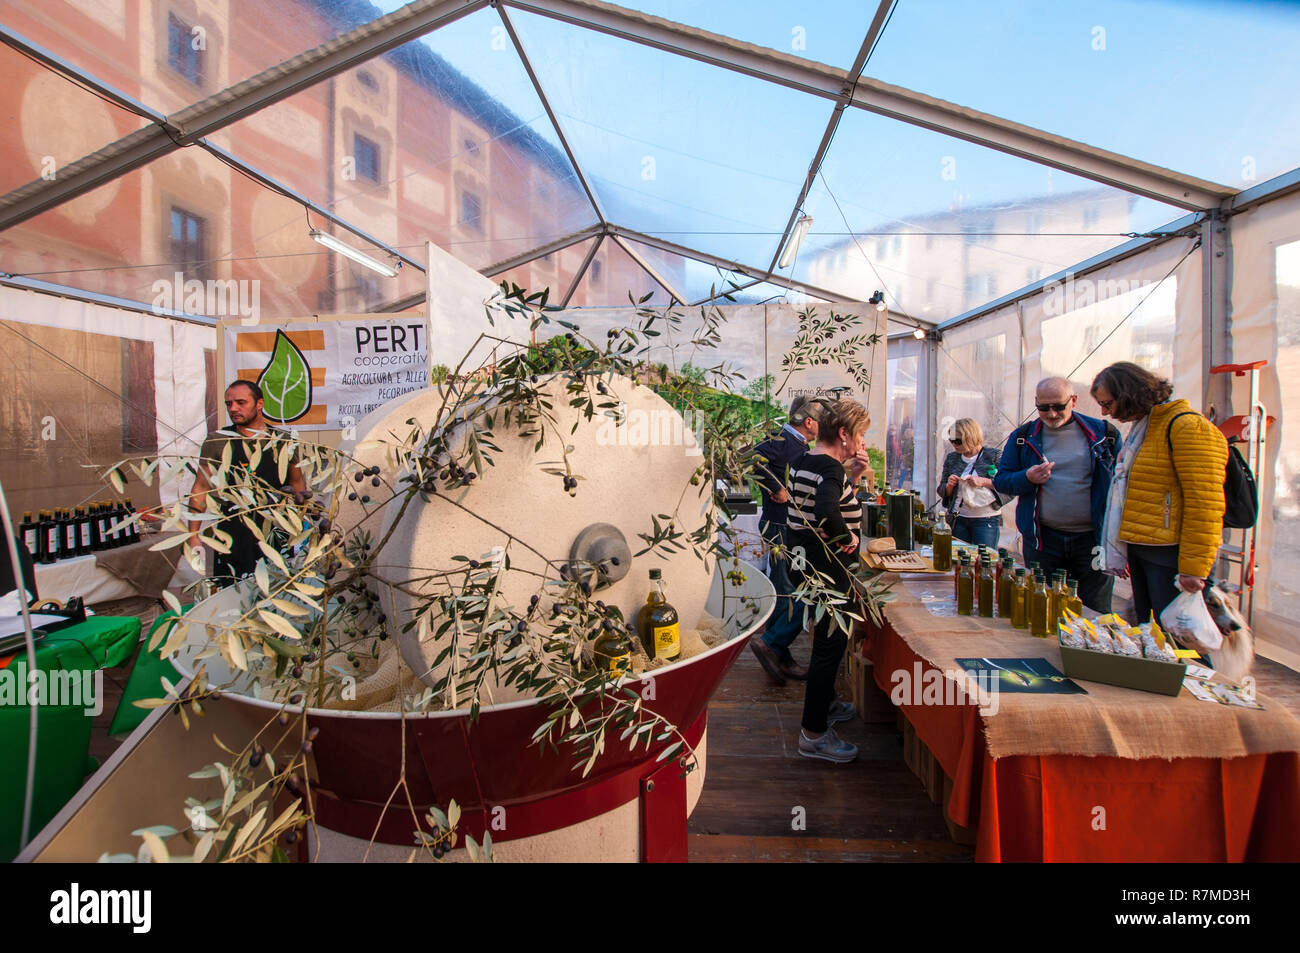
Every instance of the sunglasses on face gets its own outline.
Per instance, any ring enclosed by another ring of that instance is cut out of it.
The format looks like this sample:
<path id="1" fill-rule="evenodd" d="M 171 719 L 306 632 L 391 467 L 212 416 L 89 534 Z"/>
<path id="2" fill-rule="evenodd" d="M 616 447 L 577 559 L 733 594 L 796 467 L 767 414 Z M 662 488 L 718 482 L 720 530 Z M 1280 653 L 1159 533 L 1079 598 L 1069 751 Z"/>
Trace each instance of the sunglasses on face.
<path id="1" fill-rule="evenodd" d="M 1061 403 L 1042 403 L 1036 404 L 1037 410 L 1042 413 L 1051 412 L 1062 412 L 1071 406 L 1071 401 Z"/>
<path id="2" fill-rule="evenodd" d="M 950 443 L 955 447 L 961 447 L 963 444 L 963 440 L 960 438 L 950 438 Z"/>

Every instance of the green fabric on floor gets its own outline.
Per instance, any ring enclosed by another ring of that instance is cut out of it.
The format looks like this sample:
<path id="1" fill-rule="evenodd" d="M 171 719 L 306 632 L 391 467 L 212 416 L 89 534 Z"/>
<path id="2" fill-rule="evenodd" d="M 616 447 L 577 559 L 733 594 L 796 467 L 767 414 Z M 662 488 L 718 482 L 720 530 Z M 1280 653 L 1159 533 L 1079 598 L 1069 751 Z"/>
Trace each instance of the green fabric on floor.
<path id="1" fill-rule="evenodd" d="M 155 634 L 164 626 L 169 626 L 180 616 L 169 610 L 158 617 L 151 628 L 149 636 L 141 647 L 108 733 L 114 737 L 131 732 L 143 722 L 151 710 L 133 704 L 138 700 L 163 697 L 164 692 L 160 680 L 164 676 L 174 684 L 180 680 L 180 675 L 168 660 L 161 658 L 157 649 L 151 650 L 147 647 L 153 642 Z M 165 641 L 165 637 L 159 641 L 158 649 Z"/>
<path id="2" fill-rule="evenodd" d="M 30 837 L 34 837 L 82 786 L 88 762 L 88 748 L 95 709 L 103 704 L 102 692 L 93 680 L 96 670 L 125 664 L 136 648 L 141 630 L 139 618 L 96 616 L 48 635 L 37 647 L 36 664 L 45 677 L 48 692 L 74 704 L 40 704 L 38 716 L 38 749 Z M 0 862 L 10 861 L 18 853 L 26 778 L 30 711 L 26 701 L 26 651 L 14 653 L 7 668 L 0 670 Z"/>

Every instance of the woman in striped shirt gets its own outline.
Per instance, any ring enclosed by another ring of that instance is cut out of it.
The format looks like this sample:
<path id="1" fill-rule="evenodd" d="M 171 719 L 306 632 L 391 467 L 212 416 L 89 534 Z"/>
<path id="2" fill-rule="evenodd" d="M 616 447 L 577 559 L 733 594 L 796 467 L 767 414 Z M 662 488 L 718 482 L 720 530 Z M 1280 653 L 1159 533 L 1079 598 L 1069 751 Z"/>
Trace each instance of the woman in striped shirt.
<path id="1" fill-rule="evenodd" d="M 849 566 L 857 559 L 862 511 L 855 492 L 856 482 L 869 465 L 864 440 L 870 421 L 868 411 L 858 402 L 843 398 L 826 409 L 820 417 L 817 448 L 802 455 L 789 466 L 788 542 L 792 574 L 798 583 L 818 577 L 821 585 L 844 595 L 834 607 L 848 610 L 853 602 L 853 582 Z M 829 610 L 814 624 L 812 655 L 809 665 L 799 747 L 800 755 L 843 763 L 855 760 L 857 748 L 837 737 L 830 723 L 851 719 L 853 706 L 834 701 L 834 680 L 847 643 L 847 633 L 837 627 Z"/>

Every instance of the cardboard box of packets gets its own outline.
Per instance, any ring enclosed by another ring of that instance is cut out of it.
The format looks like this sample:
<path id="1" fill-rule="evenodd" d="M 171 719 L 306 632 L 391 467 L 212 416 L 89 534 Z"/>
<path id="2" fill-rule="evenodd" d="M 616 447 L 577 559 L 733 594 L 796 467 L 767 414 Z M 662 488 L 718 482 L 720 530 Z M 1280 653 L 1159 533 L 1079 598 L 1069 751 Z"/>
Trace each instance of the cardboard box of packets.
<path id="1" fill-rule="evenodd" d="M 1059 638 L 1063 672 L 1071 678 L 1102 683 L 1170 696 L 1178 696 L 1186 670 L 1185 661 L 1128 654 L 1119 651 L 1116 646 L 1121 638 L 1127 638 L 1131 647 L 1135 642 L 1140 653 L 1147 640 L 1155 642 L 1160 652 L 1176 652 L 1172 641 L 1155 627 L 1155 636 L 1143 634 L 1144 627 L 1129 626 L 1115 616 L 1115 623 L 1107 624 L 1104 616 L 1095 624 L 1075 616 L 1068 624 L 1063 622 Z M 1111 651 L 1098 650 L 1097 646 L 1102 643 L 1111 647 Z"/>

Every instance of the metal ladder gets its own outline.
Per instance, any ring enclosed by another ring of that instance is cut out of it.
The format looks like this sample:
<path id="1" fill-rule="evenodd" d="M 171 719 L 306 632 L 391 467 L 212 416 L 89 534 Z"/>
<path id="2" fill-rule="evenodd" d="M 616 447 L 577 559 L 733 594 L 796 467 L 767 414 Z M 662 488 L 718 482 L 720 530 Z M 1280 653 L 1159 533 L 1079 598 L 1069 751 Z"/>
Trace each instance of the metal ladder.
<path id="1" fill-rule="evenodd" d="M 1250 414 L 1233 416 L 1217 424 L 1229 442 L 1235 438 L 1246 445 L 1246 463 L 1255 478 L 1261 510 L 1268 498 L 1261 479 L 1261 466 L 1265 461 L 1266 429 L 1273 422 L 1259 398 L 1259 369 L 1267 364 L 1266 359 L 1242 364 L 1225 364 L 1212 367 L 1209 373 L 1216 374 L 1230 373 L 1237 377 L 1249 374 L 1250 400 Z M 1247 529 L 1228 529 L 1229 541 L 1221 545 L 1219 552 L 1221 560 L 1236 568 L 1233 573 L 1237 578 L 1225 580 L 1225 588 L 1237 594 L 1239 608 L 1249 624 L 1253 624 L 1254 585 L 1257 522 Z M 1237 533 L 1241 534 L 1239 544 L 1233 540 Z"/>

